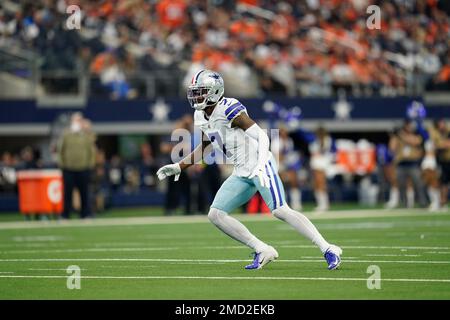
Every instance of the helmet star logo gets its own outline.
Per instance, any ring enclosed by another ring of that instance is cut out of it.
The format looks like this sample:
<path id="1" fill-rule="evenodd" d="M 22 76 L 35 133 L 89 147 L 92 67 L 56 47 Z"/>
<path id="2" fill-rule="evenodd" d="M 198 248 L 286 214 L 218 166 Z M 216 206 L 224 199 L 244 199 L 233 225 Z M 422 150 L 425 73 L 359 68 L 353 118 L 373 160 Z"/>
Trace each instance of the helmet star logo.
<path id="1" fill-rule="evenodd" d="M 214 75 L 210 75 L 210 77 L 216 79 L 217 80 L 221 77 L 217 74 L 212 74 Z"/>

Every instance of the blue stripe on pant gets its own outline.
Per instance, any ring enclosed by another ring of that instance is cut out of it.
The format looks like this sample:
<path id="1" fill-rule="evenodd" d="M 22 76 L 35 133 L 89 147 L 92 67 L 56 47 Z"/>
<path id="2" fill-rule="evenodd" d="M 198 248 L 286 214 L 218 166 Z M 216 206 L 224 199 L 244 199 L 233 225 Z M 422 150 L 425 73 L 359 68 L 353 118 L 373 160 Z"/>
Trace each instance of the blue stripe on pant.
<path id="1" fill-rule="evenodd" d="M 261 187 L 258 176 L 251 179 L 234 175 L 227 178 L 220 188 L 215 197 L 211 207 L 230 213 L 247 202 L 258 190 L 271 211 L 272 211 L 286 203 L 285 198 L 285 192 L 280 178 L 278 174 L 276 164 L 272 161 L 270 161 L 266 168 L 270 174 L 271 188 Z"/>

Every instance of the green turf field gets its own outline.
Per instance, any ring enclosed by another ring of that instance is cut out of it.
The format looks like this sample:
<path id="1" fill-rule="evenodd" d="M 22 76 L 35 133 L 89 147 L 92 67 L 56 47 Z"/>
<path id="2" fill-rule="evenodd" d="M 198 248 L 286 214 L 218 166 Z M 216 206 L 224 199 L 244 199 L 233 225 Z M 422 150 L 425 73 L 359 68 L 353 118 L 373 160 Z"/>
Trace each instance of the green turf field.
<path id="1" fill-rule="evenodd" d="M 287 225 L 269 216 L 237 216 L 258 236 L 276 247 L 280 255 L 279 259 L 262 270 L 250 271 L 242 269 L 251 259 L 250 250 L 226 237 L 207 221 L 206 217 L 136 217 L 95 219 L 91 221 L 45 222 L 0 222 L 0 299 L 450 299 L 450 213 L 430 213 L 417 209 L 408 211 L 359 210 L 333 212 L 318 216 L 308 214 L 328 240 L 342 246 L 344 250 L 343 263 L 340 270 L 328 271 L 320 252 Z M 81 289 L 68 290 L 67 267 L 74 264 L 81 268 Z M 368 268 L 373 264 L 381 269 L 381 289 L 367 289 Z"/>

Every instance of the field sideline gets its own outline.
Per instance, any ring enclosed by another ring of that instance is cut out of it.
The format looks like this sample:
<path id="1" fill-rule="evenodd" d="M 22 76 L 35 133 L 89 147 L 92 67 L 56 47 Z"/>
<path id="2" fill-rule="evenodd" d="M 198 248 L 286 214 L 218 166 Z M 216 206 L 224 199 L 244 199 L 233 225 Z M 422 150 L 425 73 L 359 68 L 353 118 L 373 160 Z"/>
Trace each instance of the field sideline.
<path id="1" fill-rule="evenodd" d="M 328 240 L 342 246 L 344 250 L 342 269 L 333 272 L 328 270 L 319 250 L 284 223 L 269 216 L 236 215 L 258 236 L 278 249 L 281 257 L 262 270 L 250 271 L 242 269 L 251 259 L 251 250 L 224 236 L 202 216 L 105 218 L 86 221 L 20 221 L 0 222 L 0 299 L 450 299 L 450 214 L 446 213 L 430 213 L 419 209 L 409 210 L 343 210 L 320 215 L 308 214 Z M 81 290 L 67 290 L 67 267 L 75 264 L 81 268 Z M 377 265 L 381 271 L 381 289 L 367 289 L 367 267 Z"/>

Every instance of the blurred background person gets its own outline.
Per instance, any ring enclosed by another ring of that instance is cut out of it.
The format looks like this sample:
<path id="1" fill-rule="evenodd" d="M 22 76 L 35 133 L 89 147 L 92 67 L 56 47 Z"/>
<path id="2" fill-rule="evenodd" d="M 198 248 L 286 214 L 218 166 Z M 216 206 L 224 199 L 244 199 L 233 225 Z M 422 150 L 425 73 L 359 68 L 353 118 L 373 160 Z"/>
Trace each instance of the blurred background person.
<path id="1" fill-rule="evenodd" d="M 393 152 L 389 149 L 389 144 L 380 144 L 377 149 L 377 158 L 378 164 L 381 169 L 382 181 L 384 181 L 387 187 L 388 191 L 388 200 L 384 206 L 387 209 L 392 209 L 398 207 L 400 198 L 396 175 L 396 167 L 394 161 L 394 156 Z M 394 133 L 389 134 L 389 141 L 394 138 Z"/>
<path id="2" fill-rule="evenodd" d="M 433 124 L 426 130 L 426 134 L 423 136 L 425 140 L 424 147 L 425 155 L 421 164 L 421 168 L 423 172 L 424 183 L 427 187 L 428 196 L 430 201 L 429 210 L 432 212 L 438 211 L 440 208 L 440 198 L 439 179 L 436 155 L 436 149 L 435 145 L 436 141 L 436 134 Z"/>
<path id="3" fill-rule="evenodd" d="M 310 161 L 310 165 L 312 172 L 314 188 L 314 194 L 317 205 L 315 209 L 316 211 L 321 212 L 329 210 L 329 199 L 327 185 L 327 177 L 326 173 L 332 162 L 333 154 L 336 149 L 334 141 L 323 127 L 319 127 L 315 133 L 315 139 L 309 146 L 311 156 Z"/>
<path id="4" fill-rule="evenodd" d="M 58 151 L 59 167 L 63 170 L 64 192 L 64 210 L 61 218 L 69 219 L 72 209 L 73 191 L 75 187 L 80 195 L 81 204 L 80 217 L 86 218 L 91 216 L 91 210 L 89 196 L 89 188 L 91 172 L 95 165 L 96 156 L 95 137 L 92 132 L 88 131 L 89 127 L 83 118 L 82 113 L 74 113 L 71 118 L 70 127 L 65 130 L 60 142 Z"/>
<path id="5" fill-rule="evenodd" d="M 397 183 L 398 183 L 400 195 L 400 199 L 404 204 L 407 197 L 408 180 L 410 180 L 421 206 L 425 207 L 427 202 L 424 190 L 424 186 L 422 181 L 420 164 L 424 155 L 423 140 L 422 136 L 416 132 L 413 121 L 407 118 L 404 122 L 400 130 L 393 137 L 390 141 L 389 147 L 394 154 L 394 160 L 396 164 Z M 411 200 L 405 202 L 411 207 Z"/>
<path id="6" fill-rule="evenodd" d="M 110 186 L 108 180 L 105 151 L 99 149 L 96 153 L 96 159 L 94 168 L 92 173 L 91 180 L 91 189 L 90 194 L 94 196 L 91 202 L 94 213 L 103 212 L 108 205 L 109 191 Z"/>
<path id="7" fill-rule="evenodd" d="M 441 195 L 441 208 L 445 210 L 447 209 L 449 185 L 450 181 L 450 131 L 446 122 L 445 119 L 440 119 L 435 122 L 435 127 L 436 133 L 434 137 L 437 156 L 437 160 L 439 165 L 440 171 Z"/>

